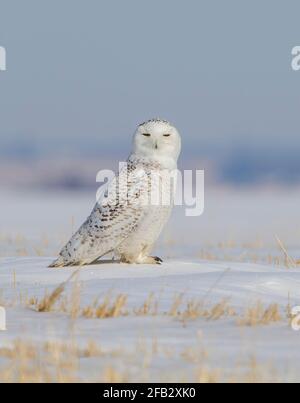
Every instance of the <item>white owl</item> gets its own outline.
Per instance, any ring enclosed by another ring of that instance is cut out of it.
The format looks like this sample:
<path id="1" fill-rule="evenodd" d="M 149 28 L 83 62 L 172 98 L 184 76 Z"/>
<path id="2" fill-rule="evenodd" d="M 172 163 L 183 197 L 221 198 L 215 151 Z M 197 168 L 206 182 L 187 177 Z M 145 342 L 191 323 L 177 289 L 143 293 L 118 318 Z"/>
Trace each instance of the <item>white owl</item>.
<path id="1" fill-rule="evenodd" d="M 132 151 L 127 161 L 127 167 L 119 173 L 109 185 L 101 200 L 97 202 L 90 216 L 61 251 L 57 260 L 50 265 L 50 267 L 59 267 L 91 264 L 111 252 L 123 263 L 158 264 L 162 262 L 161 258 L 149 256 L 151 251 L 170 215 L 173 205 L 175 183 L 168 189 L 169 202 L 162 201 L 166 187 L 162 186 L 167 174 L 177 170 L 177 162 L 181 148 L 181 138 L 176 128 L 166 121 L 158 119 L 153 119 L 139 125 L 134 135 Z M 150 194 L 159 194 L 159 200 L 154 203 Z M 153 181 L 153 177 L 157 179 Z"/>

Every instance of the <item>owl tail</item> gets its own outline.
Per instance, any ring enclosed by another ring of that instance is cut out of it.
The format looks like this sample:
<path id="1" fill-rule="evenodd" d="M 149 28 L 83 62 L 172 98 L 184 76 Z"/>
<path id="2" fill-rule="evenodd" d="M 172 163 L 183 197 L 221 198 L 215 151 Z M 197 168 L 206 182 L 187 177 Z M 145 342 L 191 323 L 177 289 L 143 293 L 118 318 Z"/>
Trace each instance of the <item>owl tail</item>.
<path id="1" fill-rule="evenodd" d="M 56 268 L 68 266 L 71 263 L 66 262 L 64 258 L 61 256 L 60 255 L 58 259 L 57 259 L 48 266 L 50 268 Z"/>

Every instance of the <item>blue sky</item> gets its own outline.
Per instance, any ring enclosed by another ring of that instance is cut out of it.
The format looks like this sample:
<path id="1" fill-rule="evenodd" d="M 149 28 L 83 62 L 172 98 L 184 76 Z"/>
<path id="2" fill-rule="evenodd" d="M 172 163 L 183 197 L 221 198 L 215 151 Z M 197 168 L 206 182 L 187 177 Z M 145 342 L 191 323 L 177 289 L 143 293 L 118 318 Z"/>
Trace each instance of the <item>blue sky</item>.
<path id="1" fill-rule="evenodd" d="M 131 136 L 137 123 L 156 116 L 168 119 L 178 126 L 182 134 L 185 156 L 193 155 L 215 159 L 239 153 L 255 155 L 267 153 L 274 156 L 274 162 L 282 155 L 286 158 L 293 156 L 300 145 L 299 127 L 300 73 L 291 69 L 291 49 L 300 43 L 299 19 L 300 1 L 274 1 L 158 0 L 149 1 L 141 0 L 77 0 L 51 1 L 27 0 L 22 2 L 14 0 L 0 0 L 0 46 L 5 46 L 7 53 L 7 72 L 0 72 L 0 146 L 4 151 L 19 146 L 21 151 L 34 148 L 39 152 L 92 151 L 98 155 L 128 153 Z"/>

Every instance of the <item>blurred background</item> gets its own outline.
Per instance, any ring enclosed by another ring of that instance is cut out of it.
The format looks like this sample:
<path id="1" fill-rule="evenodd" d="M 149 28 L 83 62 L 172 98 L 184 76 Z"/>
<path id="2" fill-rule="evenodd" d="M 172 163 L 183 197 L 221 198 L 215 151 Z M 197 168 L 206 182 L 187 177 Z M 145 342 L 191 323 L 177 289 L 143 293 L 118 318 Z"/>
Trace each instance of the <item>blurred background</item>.
<path id="1" fill-rule="evenodd" d="M 130 151 L 131 138 L 138 123 L 157 116 L 169 120 L 180 129 L 183 140 L 180 168 L 205 169 L 206 189 L 204 215 L 193 219 L 185 217 L 184 209 L 176 208 L 160 246 L 163 256 L 233 259 L 270 262 L 278 256 L 276 235 L 284 241 L 295 258 L 299 258 L 300 224 L 298 210 L 300 195 L 300 132 L 300 73 L 291 70 L 292 48 L 300 43 L 299 27 L 300 5 L 298 0 L 277 1 L 205 0 L 86 0 L 43 1 L 37 0 L 0 0 L 0 45 L 7 49 L 7 71 L 0 73 L 0 256 L 55 255 L 89 213 L 95 201 L 97 172 L 102 168 L 118 170 L 118 161 L 125 161 Z"/>
<path id="2" fill-rule="evenodd" d="M 194 167 L 206 170 L 207 183 L 238 185 L 297 185 L 300 180 L 299 135 L 300 72 L 291 70 L 291 49 L 300 43 L 299 29 L 300 1 L 275 2 L 271 0 L 262 1 L 170 0 L 159 1 L 131 0 L 79 0 L 49 1 L 29 0 L 22 2 L 15 0 L 0 0 L 0 45 L 7 49 L 7 72 L 0 72 L 0 186 L 79 189 L 95 187 L 96 172 L 103 167 L 117 169 L 119 160 L 125 160 L 129 152 L 131 137 L 138 123 L 152 117 L 160 117 L 170 120 L 180 129 L 183 139 L 182 168 Z"/>

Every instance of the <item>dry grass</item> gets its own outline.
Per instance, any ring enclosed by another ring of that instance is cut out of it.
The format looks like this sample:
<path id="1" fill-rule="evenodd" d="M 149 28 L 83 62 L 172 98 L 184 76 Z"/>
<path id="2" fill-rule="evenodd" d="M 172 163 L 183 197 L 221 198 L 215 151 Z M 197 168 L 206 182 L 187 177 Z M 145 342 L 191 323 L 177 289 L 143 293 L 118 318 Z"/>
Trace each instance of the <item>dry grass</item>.
<path id="1" fill-rule="evenodd" d="M 97 302 L 89 306 L 85 307 L 82 311 L 82 315 L 87 318 L 97 318 L 101 319 L 110 318 L 115 318 L 120 316 L 124 316 L 128 313 L 125 309 L 127 301 L 127 296 L 123 294 L 119 294 L 114 298 L 109 294 L 104 297 L 103 301 L 99 303 Z"/>
<path id="2" fill-rule="evenodd" d="M 113 295 L 112 290 L 101 298 L 97 299 L 92 303 L 83 307 L 80 306 L 81 292 L 81 288 L 78 282 L 74 282 L 70 300 L 66 298 L 59 303 L 66 286 L 73 278 L 78 273 L 73 273 L 71 277 L 65 282 L 60 285 L 49 295 L 47 294 L 40 300 L 36 298 L 25 298 L 26 304 L 34 307 L 37 312 L 47 312 L 51 311 L 67 313 L 73 320 L 78 317 L 104 319 L 131 316 L 168 316 L 184 322 L 194 320 L 201 318 L 211 321 L 215 321 L 224 318 L 233 317 L 237 317 L 236 324 L 239 326 L 252 326 L 269 325 L 283 320 L 284 318 L 280 312 L 279 304 L 273 303 L 266 307 L 259 301 L 253 305 L 245 308 L 244 312 L 238 313 L 230 304 L 230 299 L 223 299 L 215 304 L 209 305 L 205 303 L 205 299 L 185 299 L 183 294 L 176 294 L 168 310 L 159 310 L 159 302 L 154 293 L 150 293 L 142 304 L 142 305 L 136 308 L 129 308 L 128 303 L 128 296 L 124 294 L 119 294 Z M 286 317 L 289 318 L 288 307 Z"/>
<path id="3" fill-rule="evenodd" d="M 278 304 L 272 304 L 265 308 L 261 302 L 257 302 L 254 306 L 247 308 L 242 316 L 236 321 L 239 326 L 250 326 L 267 325 L 272 324 L 278 322 L 282 320 L 282 318 Z"/>
<path id="4" fill-rule="evenodd" d="M 57 253 L 58 245 L 65 243 L 55 239 L 50 240 L 45 234 L 42 234 L 39 240 L 34 240 L 34 242 L 27 238 L 23 235 L 18 233 L 13 235 L 0 233 L 0 256 L 8 257 L 13 256 L 23 257 L 30 256 L 48 256 L 53 255 Z"/>
<path id="5" fill-rule="evenodd" d="M 219 369 L 212 369 L 205 367 L 196 369 L 195 380 L 196 383 L 205 384 L 214 384 L 221 383 L 222 381 L 222 371 Z"/>
<path id="6" fill-rule="evenodd" d="M 179 309 L 175 312 L 170 312 L 171 316 L 175 316 L 183 320 L 194 320 L 198 318 L 204 318 L 208 320 L 216 320 L 220 319 L 224 317 L 232 316 L 236 316 L 236 312 L 233 308 L 229 306 L 229 299 L 223 299 L 218 303 L 209 307 L 205 307 L 203 301 L 193 299 L 187 301 L 183 309 Z"/>
<path id="7" fill-rule="evenodd" d="M 286 267 L 290 268 L 294 268 L 298 265 L 297 264 L 290 256 L 288 252 L 286 247 L 285 247 L 283 243 L 279 238 L 280 237 L 276 236 L 276 240 L 280 248 L 284 255 L 284 259 Z"/>
<path id="8" fill-rule="evenodd" d="M 179 316 L 180 314 L 179 308 L 182 304 L 184 295 L 182 292 L 182 294 L 176 295 L 172 304 L 167 314 L 169 315 L 167 316 Z"/>
<path id="9" fill-rule="evenodd" d="M 36 307 L 38 312 L 48 312 L 52 310 L 54 305 L 58 301 L 65 289 L 67 284 L 76 276 L 78 275 L 78 270 L 77 270 L 64 282 L 54 289 L 54 291 L 49 295 L 46 294 L 44 298 L 39 302 L 38 302 Z"/>
<path id="10" fill-rule="evenodd" d="M 49 341 L 39 345 L 33 342 L 17 339 L 11 347 L 0 348 L 0 382 L 12 383 L 39 383 L 94 382 L 120 383 L 137 382 L 148 382 L 158 378 L 162 382 L 194 382 L 198 383 L 243 382 L 251 383 L 270 382 L 279 382 L 280 380 L 272 366 L 260 363 L 256 360 L 255 356 L 245 359 L 237 364 L 229 371 L 221 367 L 215 368 L 211 365 L 209 353 L 199 345 L 193 346 L 178 352 L 159 346 L 156 341 L 149 345 L 142 341 L 136 344 L 134 348 L 130 350 L 123 348 L 104 350 L 96 343 L 91 341 L 84 346 L 79 347 L 74 338 L 67 342 Z M 155 357 L 162 361 L 168 370 L 160 370 L 155 363 Z M 182 366 L 174 365 L 178 360 L 182 361 Z M 85 363 L 84 370 L 81 364 L 83 359 Z"/>
<path id="11" fill-rule="evenodd" d="M 79 347 L 75 341 L 71 339 L 69 342 L 47 341 L 43 344 L 39 345 L 30 341 L 25 341 L 17 339 L 10 348 L 0 348 L 0 359 L 5 362 L 0 367 L 0 382 L 27 383 L 48 383 L 56 382 L 60 383 L 75 382 L 125 382 L 126 378 L 125 373 L 119 373 L 110 366 L 101 364 L 104 359 L 111 361 L 112 357 L 119 358 L 126 360 L 128 353 L 120 348 L 113 350 L 105 351 L 96 343 L 92 341 L 88 342 L 84 347 Z M 88 376 L 82 377 L 80 370 L 80 359 L 99 359 L 97 366 L 99 375 L 94 376 L 94 371 L 91 371 Z"/>
<path id="12" fill-rule="evenodd" d="M 154 293 L 150 293 L 149 295 L 144 302 L 139 308 L 135 309 L 133 309 L 134 314 L 138 316 L 154 316 L 158 315 L 158 311 L 159 303 L 156 299 Z"/>

